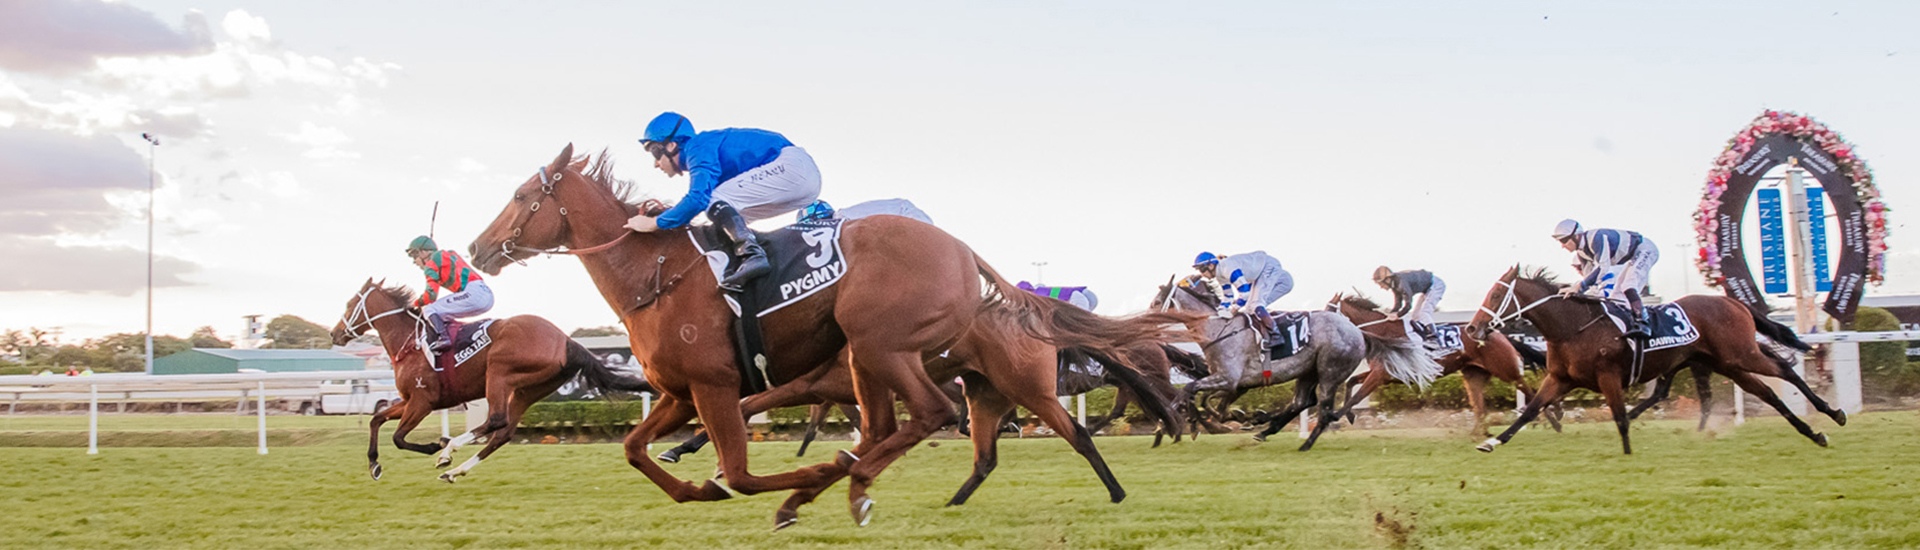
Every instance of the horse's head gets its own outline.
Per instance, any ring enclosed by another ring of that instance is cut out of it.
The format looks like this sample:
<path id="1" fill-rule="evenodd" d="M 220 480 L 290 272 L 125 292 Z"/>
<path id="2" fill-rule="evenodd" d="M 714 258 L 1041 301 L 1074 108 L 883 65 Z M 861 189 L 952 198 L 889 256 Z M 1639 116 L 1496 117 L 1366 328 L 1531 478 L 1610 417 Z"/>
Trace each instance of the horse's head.
<path id="1" fill-rule="evenodd" d="M 1556 295 L 1558 285 L 1551 274 L 1543 269 L 1524 270 L 1517 264 L 1505 273 L 1488 292 L 1480 308 L 1466 328 L 1468 335 L 1478 341 L 1484 341 L 1490 330 L 1521 318 L 1523 314 Z"/>
<path id="2" fill-rule="evenodd" d="M 1211 312 L 1214 307 L 1212 303 L 1214 294 L 1211 281 L 1196 274 L 1181 278 L 1160 287 L 1149 310 L 1162 311 Z"/>
<path id="3" fill-rule="evenodd" d="M 578 224 L 612 224 L 616 228 L 624 219 L 625 206 L 607 185 L 583 175 L 588 165 L 588 157 L 574 157 L 572 144 L 568 144 L 553 161 L 539 169 L 515 189 L 511 199 L 496 218 L 470 245 L 468 250 L 474 266 L 491 275 L 496 275 L 506 265 L 568 244 Z M 604 152 L 600 164 L 606 165 Z"/>
<path id="4" fill-rule="evenodd" d="M 347 303 L 343 315 L 330 332 L 333 345 L 342 346 L 363 335 L 374 332 L 374 321 L 392 315 L 406 312 L 413 299 L 413 292 L 402 286 L 388 287 L 383 286 L 384 280 L 378 281 L 369 278 Z"/>

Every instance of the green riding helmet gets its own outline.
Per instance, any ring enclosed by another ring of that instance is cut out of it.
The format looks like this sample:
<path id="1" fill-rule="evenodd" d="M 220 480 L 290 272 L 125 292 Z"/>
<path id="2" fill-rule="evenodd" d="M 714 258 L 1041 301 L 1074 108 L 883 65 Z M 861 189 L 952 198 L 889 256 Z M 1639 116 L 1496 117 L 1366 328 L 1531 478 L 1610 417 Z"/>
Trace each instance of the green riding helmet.
<path id="1" fill-rule="evenodd" d="M 405 252 L 410 255 L 417 251 L 433 251 L 438 249 L 435 243 L 429 236 L 418 236 L 411 241 Z"/>

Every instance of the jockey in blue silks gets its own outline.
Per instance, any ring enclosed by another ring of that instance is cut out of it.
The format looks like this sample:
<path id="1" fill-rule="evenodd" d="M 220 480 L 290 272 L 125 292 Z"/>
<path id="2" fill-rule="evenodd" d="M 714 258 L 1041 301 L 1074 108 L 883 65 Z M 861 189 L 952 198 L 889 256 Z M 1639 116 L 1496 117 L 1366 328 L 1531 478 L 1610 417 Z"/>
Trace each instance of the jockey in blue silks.
<path id="1" fill-rule="evenodd" d="M 821 175 L 809 154 L 780 134 L 766 130 L 730 128 L 696 133 L 690 120 L 676 113 L 666 112 L 650 121 L 641 142 L 655 158 L 655 166 L 670 177 L 691 174 L 690 190 L 678 203 L 655 218 L 641 214 L 630 219 L 627 228 L 642 232 L 683 227 L 703 211 L 731 243 L 739 265 L 722 279 L 720 287 L 738 292 L 746 282 L 771 272 L 770 264 L 748 223 L 805 207 L 816 200 L 821 188 Z"/>
<path id="2" fill-rule="evenodd" d="M 1647 286 L 1652 268 L 1659 258 L 1658 249 L 1652 241 L 1635 232 L 1610 229 L 1583 230 L 1577 221 L 1569 219 L 1560 222 L 1554 229 L 1553 237 L 1561 243 L 1564 249 L 1575 253 L 1579 272 L 1583 277 L 1577 286 L 1564 292 L 1583 294 L 1604 300 L 1625 302 L 1633 313 L 1627 332 L 1629 336 L 1646 337 L 1649 333 L 1640 313 L 1642 309 L 1641 290 Z"/>
<path id="3" fill-rule="evenodd" d="M 1213 279 L 1219 295 L 1218 313 L 1223 317 L 1230 317 L 1235 313 L 1257 314 L 1264 317 L 1268 306 L 1290 292 L 1294 285 L 1292 275 L 1282 268 L 1280 262 L 1262 251 L 1225 256 L 1202 251 L 1196 258 L 1193 267 L 1203 275 Z"/>

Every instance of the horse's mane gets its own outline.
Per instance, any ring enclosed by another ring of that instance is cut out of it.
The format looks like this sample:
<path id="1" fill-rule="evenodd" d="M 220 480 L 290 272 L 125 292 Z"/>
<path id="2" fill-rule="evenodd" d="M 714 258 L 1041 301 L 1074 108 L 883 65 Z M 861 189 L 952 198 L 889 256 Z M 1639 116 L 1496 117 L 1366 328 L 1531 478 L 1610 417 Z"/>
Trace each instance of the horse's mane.
<path id="1" fill-rule="evenodd" d="M 587 169 L 582 172 L 583 176 L 604 186 L 622 203 L 633 205 L 631 196 L 634 192 L 635 186 L 631 181 L 618 178 L 614 176 L 613 170 L 615 163 L 608 151 L 604 149 L 597 155 L 590 154 L 576 156 L 571 162 L 576 164 L 583 162 L 591 161 Z"/>
<path id="2" fill-rule="evenodd" d="M 1557 287 L 1561 284 L 1551 272 L 1546 267 L 1537 267 L 1523 266 L 1519 268 L 1519 273 L 1515 279 L 1525 280 L 1552 287 Z"/>
<path id="3" fill-rule="evenodd" d="M 408 308 L 412 302 L 416 299 L 417 295 L 414 291 L 403 284 L 395 283 L 396 284 L 381 287 L 379 290 L 392 300 L 403 308 Z"/>
<path id="4" fill-rule="evenodd" d="M 1353 294 L 1342 296 L 1341 301 L 1348 306 L 1367 311 L 1375 311 L 1381 309 L 1382 306 L 1356 290 Z"/>

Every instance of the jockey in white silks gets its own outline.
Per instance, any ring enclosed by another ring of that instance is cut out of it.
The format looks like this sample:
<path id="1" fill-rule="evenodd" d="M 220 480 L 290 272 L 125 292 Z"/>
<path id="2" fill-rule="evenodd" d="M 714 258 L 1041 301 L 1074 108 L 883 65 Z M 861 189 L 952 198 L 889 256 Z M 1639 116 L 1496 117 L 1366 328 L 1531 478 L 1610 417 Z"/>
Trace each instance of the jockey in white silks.
<path id="1" fill-rule="evenodd" d="M 1633 314 L 1627 333 L 1631 336 L 1647 336 L 1647 329 L 1640 314 L 1642 308 L 1641 291 L 1649 282 L 1652 268 L 1659 258 L 1657 245 L 1636 232 L 1610 229 L 1583 230 L 1578 222 L 1568 219 L 1558 223 L 1552 236 L 1567 250 L 1575 253 L 1581 281 L 1570 293 L 1579 293 L 1599 299 L 1626 303 Z"/>
<path id="2" fill-rule="evenodd" d="M 932 219 L 909 200 L 896 198 L 874 200 L 858 203 L 843 209 L 837 210 L 824 200 L 818 200 L 799 211 L 797 215 L 797 221 L 836 218 L 850 220 L 875 215 L 892 215 L 910 218 L 932 225 Z"/>
<path id="3" fill-rule="evenodd" d="M 1294 285 L 1292 275 L 1284 270 L 1279 261 L 1260 250 L 1246 253 L 1224 256 L 1202 251 L 1196 258 L 1193 267 L 1203 275 L 1213 279 L 1219 296 L 1217 311 L 1222 317 L 1230 317 L 1235 313 L 1266 315 L 1266 307 L 1290 292 Z"/>
<path id="4" fill-rule="evenodd" d="M 1433 315 L 1447 288 L 1443 281 L 1426 270 L 1411 270 L 1396 272 L 1385 266 L 1379 266 L 1373 274 L 1376 284 L 1394 293 L 1394 306 L 1388 311 L 1387 321 L 1400 320 L 1403 324 L 1403 330 L 1409 339 L 1420 340 L 1424 339 L 1427 344 L 1433 344 Z"/>

